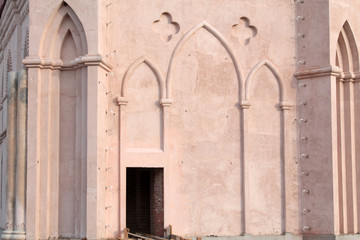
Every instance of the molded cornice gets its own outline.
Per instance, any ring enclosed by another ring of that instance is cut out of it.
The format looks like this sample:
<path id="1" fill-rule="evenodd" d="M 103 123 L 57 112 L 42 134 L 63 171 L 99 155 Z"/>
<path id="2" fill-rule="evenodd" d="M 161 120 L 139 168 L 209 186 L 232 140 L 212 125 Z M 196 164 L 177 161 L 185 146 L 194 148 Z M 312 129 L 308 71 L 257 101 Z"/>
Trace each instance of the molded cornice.
<path id="1" fill-rule="evenodd" d="M 295 78 L 299 80 L 306 79 L 315 78 L 325 76 L 340 76 L 340 75 L 342 71 L 339 67 L 329 65 L 331 66 L 326 66 L 313 68 L 303 69 L 299 71 L 298 71 L 294 74 Z"/>
<path id="2" fill-rule="evenodd" d="M 70 61 L 65 62 L 61 60 L 44 59 L 36 57 L 28 57 L 23 60 L 23 64 L 28 68 L 53 69 L 51 70 L 71 70 L 84 67 L 87 66 L 98 66 L 102 68 L 109 73 L 112 68 L 109 63 L 105 61 L 103 57 L 100 55 L 87 55 L 75 59 Z"/>

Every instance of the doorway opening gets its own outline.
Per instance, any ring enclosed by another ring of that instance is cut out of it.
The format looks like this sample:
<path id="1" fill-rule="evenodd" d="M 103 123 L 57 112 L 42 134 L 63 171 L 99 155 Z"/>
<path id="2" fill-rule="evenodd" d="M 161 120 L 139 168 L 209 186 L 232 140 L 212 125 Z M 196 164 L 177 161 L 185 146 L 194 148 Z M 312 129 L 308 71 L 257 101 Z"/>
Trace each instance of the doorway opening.
<path id="1" fill-rule="evenodd" d="M 164 189 L 163 168 L 127 168 L 126 197 L 126 218 L 127 228 L 129 228 L 132 233 L 143 233 L 163 237 L 164 233 Z"/>

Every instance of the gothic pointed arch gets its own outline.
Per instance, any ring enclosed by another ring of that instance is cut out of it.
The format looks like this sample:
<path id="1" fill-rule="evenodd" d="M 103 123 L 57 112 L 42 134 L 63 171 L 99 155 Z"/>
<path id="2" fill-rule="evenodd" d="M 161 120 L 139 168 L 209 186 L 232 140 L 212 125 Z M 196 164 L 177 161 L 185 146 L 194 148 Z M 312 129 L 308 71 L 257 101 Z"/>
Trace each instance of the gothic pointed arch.
<path id="1" fill-rule="evenodd" d="M 284 131 L 284 112 L 282 107 L 283 99 L 283 83 L 279 74 L 274 65 L 269 60 L 264 60 L 255 65 L 248 75 L 245 85 L 245 99 L 251 106 L 247 111 L 247 125 L 245 152 L 245 171 L 247 172 L 245 180 L 252 187 L 245 187 L 245 193 L 246 199 L 254 199 L 259 196 L 262 200 L 261 203 L 253 202 L 248 203 L 245 215 L 247 217 L 246 224 L 246 228 L 249 234 L 261 233 L 262 234 L 274 231 L 281 233 L 285 233 L 284 220 L 279 221 L 269 220 L 274 216 L 278 216 L 272 219 L 284 219 L 285 213 L 285 204 L 281 201 L 285 192 L 285 170 L 284 166 L 286 149 Z M 265 187 L 262 183 L 266 179 L 258 174 L 258 172 L 264 172 L 271 168 L 272 170 L 272 178 L 266 178 L 267 185 Z M 259 218 L 270 219 L 259 228 L 254 220 Z M 271 192 L 271 197 L 267 197 L 269 192 Z M 256 209 L 256 211 L 251 211 L 247 209 Z"/>
<path id="2" fill-rule="evenodd" d="M 242 84 L 242 80 L 240 68 L 237 58 L 233 50 L 230 45 L 222 34 L 214 27 L 207 22 L 203 21 L 197 25 L 192 28 L 187 32 L 185 34 L 178 43 L 172 53 L 168 69 L 166 80 L 167 98 L 171 99 L 171 86 L 173 75 L 173 69 L 175 64 L 175 60 L 178 53 L 182 48 L 187 41 L 194 33 L 200 29 L 204 29 L 214 36 L 221 44 L 225 49 L 229 55 L 234 65 L 238 81 L 239 89 L 241 89 Z"/>
<path id="3" fill-rule="evenodd" d="M 245 99 L 246 101 L 250 100 L 251 96 L 251 91 L 250 91 L 253 79 L 256 74 L 261 68 L 265 67 L 269 70 L 271 71 L 271 72 L 274 76 L 277 82 L 279 89 L 279 101 L 280 103 L 284 101 L 284 96 L 282 79 L 281 78 L 273 64 L 267 60 L 264 60 L 260 62 L 255 66 L 253 68 L 249 74 L 246 80 L 245 87 Z"/>
<path id="4" fill-rule="evenodd" d="M 49 22 L 43 35 L 40 41 L 42 48 L 40 48 L 39 54 L 42 58 L 47 59 L 56 59 L 56 60 L 60 58 L 61 45 L 68 34 L 70 32 L 75 41 L 78 56 L 84 56 L 87 52 L 87 41 L 84 28 L 80 20 L 77 16 L 73 9 L 65 2 L 63 2 L 56 11 L 52 18 Z"/>
<path id="5" fill-rule="evenodd" d="M 39 191 L 47 197 L 39 200 L 39 204 L 44 207 L 39 209 L 39 224 L 45 229 L 56 229 L 55 234 L 51 236 L 47 235 L 46 231 L 41 235 L 40 239 L 46 239 L 50 237 L 59 238 L 82 238 L 86 236 L 86 221 L 85 214 L 86 204 L 87 172 L 86 163 L 87 157 L 86 146 L 87 129 L 83 127 L 87 125 L 87 94 L 88 66 L 83 59 L 88 52 L 88 48 L 85 31 L 83 25 L 70 5 L 63 1 L 52 14 L 45 28 L 40 41 L 39 58 L 35 60 L 30 60 L 32 67 L 38 67 L 40 72 L 38 78 L 43 82 L 42 91 L 46 93 L 48 97 L 41 100 L 41 107 L 50 113 L 42 118 L 40 131 L 43 137 L 39 141 L 48 141 L 48 145 L 42 144 L 41 148 L 49 152 L 48 158 L 44 157 L 42 163 L 40 182 L 46 183 L 39 186 Z M 49 209 L 50 214 L 43 213 Z M 48 129 L 52 129 L 49 135 Z"/>
<path id="6" fill-rule="evenodd" d="M 352 72 L 352 73 L 360 71 L 359 70 L 359 55 L 355 37 L 351 28 L 348 21 L 345 21 L 341 30 L 339 34 L 337 42 L 336 55 L 336 64 L 342 69 L 344 73 Z"/>
<path id="7" fill-rule="evenodd" d="M 336 85 L 337 136 L 337 170 L 340 177 L 337 179 L 338 183 L 338 199 L 336 199 L 339 211 L 339 229 L 340 233 L 355 233 L 355 224 L 357 220 L 354 215 L 354 209 L 358 209 L 355 214 L 359 216 L 360 212 L 359 208 L 360 198 L 359 180 L 358 176 L 354 173 L 360 170 L 358 163 L 360 159 L 358 152 L 354 146 L 358 146 L 359 140 L 355 137 L 359 134 L 360 128 L 360 109 L 359 98 L 360 94 L 359 87 L 359 54 L 355 36 L 348 21 L 345 21 L 339 33 L 337 41 L 335 63 L 341 70 L 340 74 L 337 78 Z"/>
<path id="8" fill-rule="evenodd" d="M 161 99 L 165 98 L 165 86 L 163 74 L 159 68 L 152 60 L 145 56 L 142 56 L 134 61 L 129 67 L 126 72 L 123 79 L 122 84 L 121 91 L 121 95 L 122 97 L 126 97 L 126 85 L 133 72 L 143 63 L 154 73 L 158 82 L 160 89 L 160 97 Z"/>
<path id="9" fill-rule="evenodd" d="M 160 104 L 161 100 L 165 98 L 165 93 L 164 78 L 158 66 L 146 56 L 141 56 L 132 63 L 128 68 L 123 78 L 121 89 L 121 97 L 129 100 L 126 109 L 126 115 L 127 123 L 124 124 L 123 131 L 125 133 L 126 145 L 126 149 L 131 152 L 134 151 L 162 151 L 164 142 L 163 137 L 164 119 L 163 109 Z M 130 130 L 136 126 L 140 130 L 139 133 Z M 138 119 L 142 119 L 140 124 Z"/>
<path id="10" fill-rule="evenodd" d="M 167 98 L 173 99 L 173 103 L 169 109 L 169 121 L 173 124 L 169 126 L 177 126 L 169 131 L 178 131 L 177 136 L 172 135 L 174 143 L 180 145 L 179 154 L 173 161 L 178 162 L 185 162 L 189 160 L 198 166 L 199 174 L 195 175 L 184 173 L 180 189 L 195 182 L 200 182 L 193 190 L 209 189 L 203 194 L 204 199 L 212 198 L 213 203 L 207 204 L 209 208 L 216 207 L 215 202 L 222 201 L 218 197 L 211 196 L 210 192 L 215 191 L 215 187 L 201 180 L 207 177 L 206 166 L 217 165 L 226 162 L 241 162 L 241 151 L 239 147 L 242 135 L 241 130 L 242 123 L 241 112 L 238 106 L 240 100 L 241 78 L 239 64 L 234 51 L 223 35 L 207 22 L 201 22 L 186 32 L 173 50 L 167 77 Z M 234 201 L 243 203 L 243 196 L 238 188 L 239 180 L 233 177 L 242 175 L 240 165 L 233 168 L 229 174 L 232 184 L 222 187 L 222 193 Z M 214 231 L 221 234 L 221 224 L 215 220 L 221 216 L 215 213 L 211 217 L 204 219 L 203 226 L 200 231 L 205 232 Z M 196 224 L 194 220 L 206 215 L 206 208 L 194 207 L 194 216 L 190 219 L 186 214 L 178 216 L 192 224 Z M 237 206 L 231 210 L 220 207 L 228 217 L 228 219 L 242 219 L 241 207 Z M 242 233 L 243 224 L 237 224 L 231 228 L 232 233 L 238 235 Z M 218 176 L 224 173 L 217 167 L 210 172 L 214 176 Z M 181 198 L 181 194 L 175 193 L 175 198 Z M 196 204 L 195 198 L 188 204 Z M 231 225 L 231 221 L 222 224 Z M 224 148 L 228 154 L 224 155 Z M 177 212 L 181 209 L 176 207 Z"/>

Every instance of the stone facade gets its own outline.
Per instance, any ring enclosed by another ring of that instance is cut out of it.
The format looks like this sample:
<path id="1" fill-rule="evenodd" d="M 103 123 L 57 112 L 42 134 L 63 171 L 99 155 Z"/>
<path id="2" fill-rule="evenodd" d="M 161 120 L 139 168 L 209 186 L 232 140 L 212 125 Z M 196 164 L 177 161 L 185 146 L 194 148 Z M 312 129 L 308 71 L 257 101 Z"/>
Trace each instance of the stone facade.
<path id="1" fill-rule="evenodd" d="M 123 237 L 124 229 L 132 225 L 130 231 L 143 230 L 161 237 L 163 229 L 184 237 L 255 239 L 356 239 L 360 237 L 360 124 L 359 48 L 360 24 L 357 20 L 360 4 L 352 0 L 235 0 L 231 1 L 181 0 L 0 0 L 0 227 L 3 239 L 99 239 Z"/>
<path id="2" fill-rule="evenodd" d="M 1 34 L 0 39 L 0 70 L 1 76 L 0 99 L 0 132 L 1 130 L 0 139 L 0 185 L 1 189 L 0 194 L 0 224 L 1 232 L 5 230 L 1 237 L 5 239 L 10 236 L 21 239 L 25 237 L 25 232 L 26 170 L 26 112 L 27 78 L 22 61 L 27 55 L 29 47 L 29 14 L 28 5 L 26 1 L 0 1 L 0 14 L 1 18 L 0 23 Z"/>

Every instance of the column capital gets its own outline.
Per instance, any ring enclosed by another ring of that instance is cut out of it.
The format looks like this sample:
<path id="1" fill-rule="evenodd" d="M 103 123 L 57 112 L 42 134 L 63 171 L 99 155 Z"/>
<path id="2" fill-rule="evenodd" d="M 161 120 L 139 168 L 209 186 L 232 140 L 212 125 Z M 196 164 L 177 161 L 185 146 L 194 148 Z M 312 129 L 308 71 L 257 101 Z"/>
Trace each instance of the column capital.
<path id="1" fill-rule="evenodd" d="M 172 99 L 167 99 L 163 98 L 165 99 L 160 99 L 160 105 L 163 107 L 169 107 L 172 103 Z"/>
<path id="2" fill-rule="evenodd" d="M 280 102 L 279 105 L 280 109 L 283 110 L 289 110 L 296 107 L 296 104 L 291 102 Z"/>
<path id="3" fill-rule="evenodd" d="M 124 97 L 117 97 L 116 102 L 117 100 L 117 104 L 120 106 L 129 104 L 128 103 L 128 99 Z"/>
<path id="4" fill-rule="evenodd" d="M 242 109 L 249 109 L 251 105 L 251 102 L 247 101 L 242 101 L 239 103 L 239 107 Z"/>

